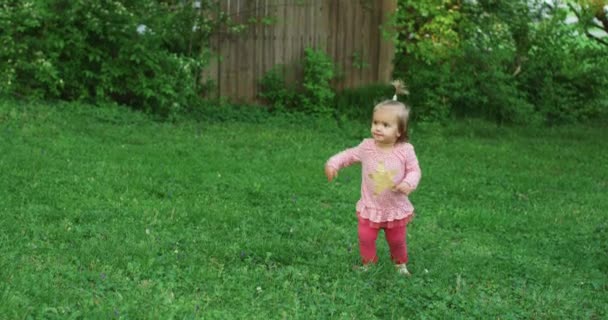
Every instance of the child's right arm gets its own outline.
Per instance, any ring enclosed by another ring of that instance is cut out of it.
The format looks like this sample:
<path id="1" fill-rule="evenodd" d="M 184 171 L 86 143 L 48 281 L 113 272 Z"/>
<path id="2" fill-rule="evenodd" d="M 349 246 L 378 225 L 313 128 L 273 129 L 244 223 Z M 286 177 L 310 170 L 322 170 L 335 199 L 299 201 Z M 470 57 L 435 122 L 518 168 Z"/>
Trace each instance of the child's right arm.
<path id="1" fill-rule="evenodd" d="M 331 181 L 336 177 L 339 170 L 345 167 L 352 165 L 353 163 L 360 162 L 360 158 L 359 154 L 361 144 L 359 146 L 345 150 L 331 157 L 327 162 L 325 166 L 325 174 L 329 182 Z"/>
<path id="2" fill-rule="evenodd" d="M 325 174 L 329 182 L 331 182 L 337 175 L 338 170 L 328 165 L 326 165 L 325 168 Z"/>

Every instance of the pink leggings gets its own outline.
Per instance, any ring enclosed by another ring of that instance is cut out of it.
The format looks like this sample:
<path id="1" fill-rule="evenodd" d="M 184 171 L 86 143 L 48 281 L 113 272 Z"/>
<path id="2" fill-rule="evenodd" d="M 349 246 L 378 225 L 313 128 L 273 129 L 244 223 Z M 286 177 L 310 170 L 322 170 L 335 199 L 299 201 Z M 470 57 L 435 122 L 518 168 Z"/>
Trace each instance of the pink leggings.
<path id="1" fill-rule="evenodd" d="M 378 258 L 376 254 L 376 240 L 380 229 L 371 227 L 368 222 L 360 220 L 358 226 L 359 245 L 361 257 L 364 264 L 374 263 L 377 262 Z M 390 228 L 383 228 L 390 250 L 392 260 L 397 264 L 408 263 L 408 257 L 406 241 L 406 225 L 401 226 Z"/>

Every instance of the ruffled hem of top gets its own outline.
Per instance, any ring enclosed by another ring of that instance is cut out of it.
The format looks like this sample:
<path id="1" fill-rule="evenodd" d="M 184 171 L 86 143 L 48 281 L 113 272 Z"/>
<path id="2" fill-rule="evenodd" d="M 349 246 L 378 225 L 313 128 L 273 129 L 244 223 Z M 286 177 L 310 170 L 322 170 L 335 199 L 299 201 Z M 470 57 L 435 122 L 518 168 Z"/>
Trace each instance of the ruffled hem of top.
<path id="1" fill-rule="evenodd" d="M 359 221 L 368 225 L 373 228 L 385 228 L 389 229 L 397 227 L 401 227 L 406 225 L 412 220 L 414 216 L 414 212 L 399 212 L 399 214 L 391 215 L 387 220 L 386 215 L 378 213 L 385 211 L 371 208 L 363 208 L 363 210 L 357 210 L 357 214 Z"/>

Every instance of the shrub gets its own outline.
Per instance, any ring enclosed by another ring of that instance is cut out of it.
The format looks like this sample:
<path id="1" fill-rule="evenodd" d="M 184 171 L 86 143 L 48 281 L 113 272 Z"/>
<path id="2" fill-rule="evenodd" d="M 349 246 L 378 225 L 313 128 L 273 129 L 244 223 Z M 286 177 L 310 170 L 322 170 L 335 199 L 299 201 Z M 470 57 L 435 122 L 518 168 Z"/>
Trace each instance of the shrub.
<path id="1" fill-rule="evenodd" d="M 357 88 L 345 89 L 336 93 L 333 103 L 334 111 L 338 119 L 345 118 L 356 119 L 360 119 L 365 121 L 369 121 L 373 106 L 382 101 L 387 99 L 391 99 L 394 93 L 394 87 L 387 84 L 374 84 Z"/>
<path id="2" fill-rule="evenodd" d="M 305 51 L 303 88 L 304 90 L 301 100 L 302 107 L 306 113 L 324 115 L 328 115 L 332 113 L 331 105 L 335 94 L 330 85 L 330 81 L 335 77 L 335 68 L 331 59 L 326 53 L 321 50 L 315 50 L 311 48 L 306 48 Z"/>
<path id="3" fill-rule="evenodd" d="M 551 17 L 535 17 L 529 2 L 523 0 L 506 2 L 486 1 L 467 2 L 434 0 L 424 1 L 401 0 L 399 4 L 400 8 L 394 19 L 394 26 L 398 29 L 397 54 L 395 61 L 395 77 L 405 79 L 410 87 L 410 101 L 422 120 L 440 121 L 452 116 L 483 117 L 501 123 L 560 123 L 581 121 L 606 114 L 608 110 L 608 92 L 602 89 L 608 86 L 608 61 L 604 58 L 608 52 L 608 48 L 591 41 L 576 30 L 576 26 L 565 24 L 565 12 L 557 10 Z"/>
<path id="4" fill-rule="evenodd" d="M 164 115 L 168 115 L 189 106 L 198 95 L 200 70 L 205 65 L 203 41 L 218 22 L 207 19 L 195 8 L 177 1 L 150 1 L 144 0 L 122 1 L 51 0 L 47 1 L 4 1 L 0 8 L 0 43 L 7 49 L 0 51 L 0 60 L 9 62 L 0 67 L 2 78 L 0 92 L 14 96 L 74 100 L 110 100 Z M 201 1 L 201 10 L 210 10 L 213 1 Z"/>
<path id="5" fill-rule="evenodd" d="M 297 111 L 315 115 L 326 116 L 331 115 L 332 111 L 332 105 L 335 94 L 330 85 L 330 81 L 335 77 L 335 69 L 334 64 L 329 56 L 321 50 L 315 50 L 311 48 L 306 48 L 303 64 L 304 75 L 302 83 L 302 88 L 299 90 L 287 84 L 283 75 L 283 70 L 284 66 L 276 66 L 264 75 L 260 81 L 261 91 L 259 96 L 271 105 L 272 110 L 287 111 Z"/>
<path id="6" fill-rule="evenodd" d="M 605 58 L 608 54 L 608 47 L 602 46 L 583 37 L 577 35 L 573 27 L 551 21 L 547 21 L 538 25 L 532 41 L 532 45 L 529 52 L 529 60 L 524 66 L 520 81 L 523 90 L 527 92 L 530 101 L 549 124 L 569 123 L 586 120 L 600 116 L 605 116 L 608 112 L 608 93 L 605 89 L 608 85 L 608 62 Z"/>
<path id="7" fill-rule="evenodd" d="M 295 89 L 288 85 L 283 75 L 284 65 L 279 65 L 274 67 L 264 75 L 260 81 L 261 90 L 258 96 L 270 105 L 270 111 L 284 111 L 295 108 L 296 104 L 296 100 L 298 96 Z"/>

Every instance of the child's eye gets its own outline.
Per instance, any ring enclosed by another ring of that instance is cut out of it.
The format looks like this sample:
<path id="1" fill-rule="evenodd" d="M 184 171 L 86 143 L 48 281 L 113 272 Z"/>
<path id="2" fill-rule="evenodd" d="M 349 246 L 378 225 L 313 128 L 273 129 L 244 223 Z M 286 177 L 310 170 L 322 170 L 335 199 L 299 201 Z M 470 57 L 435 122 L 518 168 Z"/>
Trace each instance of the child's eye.
<path id="1" fill-rule="evenodd" d="M 391 126 L 387 123 L 383 123 L 383 124 L 385 128 Z"/>

